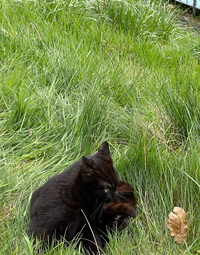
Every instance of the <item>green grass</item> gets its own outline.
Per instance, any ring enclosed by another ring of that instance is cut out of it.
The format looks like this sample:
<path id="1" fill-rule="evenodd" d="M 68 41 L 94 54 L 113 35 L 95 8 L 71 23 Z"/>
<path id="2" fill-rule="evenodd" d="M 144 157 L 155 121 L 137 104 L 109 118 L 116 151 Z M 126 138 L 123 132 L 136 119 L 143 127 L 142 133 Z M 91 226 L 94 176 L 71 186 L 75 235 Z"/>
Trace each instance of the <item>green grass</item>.
<path id="1" fill-rule="evenodd" d="M 106 250 L 106 254 L 126 255 L 135 254 L 196 254 L 200 249 L 199 207 L 200 203 L 200 69 L 199 61 L 200 39 L 198 32 L 185 31 L 179 23 L 177 13 L 169 4 L 158 0 L 152 1 L 139 1 L 135 0 L 121 1 L 73 1 L 49 0 L 22 1 L 0 0 L 0 163 L 0 254 L 33 254 L 33 248 L 27 236 L 29 217 L 29 204 L 32 192 L 53 175 L 62 171 L 82 156 L 94 153 L 100 144 L 105 140 L 109 142 L 115 166 L 121 178 L 129 183 L 134 187 L 137 200 L 137 219 L 132 221 L 130 227 L 120 236 L 115 234 Z M 168 215 L 175 206 L 182 206 L 187 213 L 188 233 L 184 244 L 175 243 L 167 227 Z M 61 244 L 44 254 L 82 254 L 72 246 L 65 247 Z"/>

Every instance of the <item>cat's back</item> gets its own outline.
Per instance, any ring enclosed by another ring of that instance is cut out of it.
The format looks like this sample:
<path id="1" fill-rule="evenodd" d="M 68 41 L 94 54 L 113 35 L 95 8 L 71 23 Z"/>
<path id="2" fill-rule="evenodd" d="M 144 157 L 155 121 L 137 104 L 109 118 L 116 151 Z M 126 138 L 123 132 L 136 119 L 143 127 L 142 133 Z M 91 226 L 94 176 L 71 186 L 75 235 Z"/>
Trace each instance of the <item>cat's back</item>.
<path id="1" fill-rule="evenodd" d="M 51 202 L 51 207 L 54 202 L 55 202 L 55 204 L 59 202 L 62 198 L 62 194 L 68 194 L 69 197 L 71 188 L 75 181 L 79 173 L 81 165 L 81 161 L 79 160 L 72 165 L 67 169 L 61 173 L 55 175 L 48 180 L 41 186 L 36 190 L 33 192 L 31 200 L 31 216 L 33 215 L 35 210 L 39 208 L 43 208 L 44 206 L 48 207 Z"/>
<path id="2" fill-rule="evenodd" d="M 62 172 L 53 176 L 48 180 L 39 188 L 34 192 L 39 192 L 39 190 L 44 190 L 54 188 L 59 188 L 59 185 L 63 185 L 66 187 L 70 186 L 77 177 L 79 173 L 81 166 L 81 161 L 79 160 L 73 164 L 68 168 Z"/>

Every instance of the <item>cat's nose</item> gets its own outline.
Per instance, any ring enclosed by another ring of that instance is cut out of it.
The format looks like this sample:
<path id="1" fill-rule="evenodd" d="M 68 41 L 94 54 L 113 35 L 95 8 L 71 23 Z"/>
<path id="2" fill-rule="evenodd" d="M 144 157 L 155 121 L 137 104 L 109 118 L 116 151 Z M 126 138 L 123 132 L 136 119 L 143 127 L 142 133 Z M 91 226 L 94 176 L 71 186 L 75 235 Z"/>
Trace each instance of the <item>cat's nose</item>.
<path id="1" fill-rule="evenodd" d="M 114 191 L 113 200 L 117 200 L 118 198 L 118 192 L 116 191 L 115 193 Z"/>
<path id="2" fill-rule="evenodd" d="M 115 191 L 114 193 L 111 189 L 107 194 L 106 199 L 108 201 L 116 201 L 118 197 L 117 196 Z"/>

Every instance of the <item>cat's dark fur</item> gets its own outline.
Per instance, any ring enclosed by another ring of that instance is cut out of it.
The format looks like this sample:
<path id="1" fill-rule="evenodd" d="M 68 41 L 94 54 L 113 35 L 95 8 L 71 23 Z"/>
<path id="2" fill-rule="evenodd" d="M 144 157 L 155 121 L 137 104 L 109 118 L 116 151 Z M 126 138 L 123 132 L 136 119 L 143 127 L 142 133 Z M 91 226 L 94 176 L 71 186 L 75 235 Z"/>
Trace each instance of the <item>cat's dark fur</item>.
<path id="1" fill-rule="evenodd" d="M 127 192 L 121 192 L 120 188 L 123 182 L 119 182 L 116 172 L 115 172 L 110 154 L 108 143 L 104 142 L 99 148 L 97 153 L 87 157 L 83 156 L 81 160 L 78 161 L 61 174 L 55 175 L 33 193 L 31 201 L 30 216 L 31 220 L 29 226 L 29 235 L 33 237 L 35 243 L 36 238 L 45 242 L 50 241 L 54 238 L 59 239 L 63 236 L 66 241 L 70 241 L 80 232 L 81 239 L 84 249 L 97 254 L 99 249 L 103 249 L 105 237 L 100 234 L 106 231 L 106 225 L 111 226 L 117 221 L 119 227 L 127 225 L 128 216 L 135 217 L 135 211 L 134 207 L 135 203 L 132 198 L 133 192 L 130 198 Z"/>

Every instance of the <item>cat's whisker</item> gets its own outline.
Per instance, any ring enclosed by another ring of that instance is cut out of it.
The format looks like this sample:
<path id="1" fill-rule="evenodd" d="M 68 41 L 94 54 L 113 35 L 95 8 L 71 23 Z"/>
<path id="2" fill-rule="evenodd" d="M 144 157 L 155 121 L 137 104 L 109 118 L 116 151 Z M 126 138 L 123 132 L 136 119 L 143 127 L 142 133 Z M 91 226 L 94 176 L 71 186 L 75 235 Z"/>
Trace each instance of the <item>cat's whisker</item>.
<path id="1" fill-rule="evenodd" d="M 96 216 L 100 209 L 104 208 L 103 207 L 104 202 L 101 202 L 98 206 L 90 216 L 90 218 L 94 218 Z M 101 213 L 100 212 L 100 214 L 101 214 Z"/>
<path id="2" fill-rule="evenodd" d="M 118 194 L 132 195 L 133 193 L 133 191 L 121 190 L 117 192 L 119 193 Z"/>
<path id="3" fill-rule="evenodd" d="M 102 205 L 101 210 L 99 214 L 99 216 L 97 222 L 100 222 L 100 220 L 102 216 L 104 208 L 105 202 L 102 202 Z"/>
<path id="4" fill-rule="evenodd" d="M 117 196 L 122 199 L 128 201 L 126 202 L 131 202 L 132 200 L 123 195 L 122 195 L 118 193 L 118 195 Z"/>

